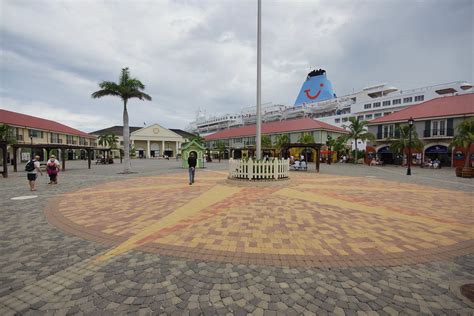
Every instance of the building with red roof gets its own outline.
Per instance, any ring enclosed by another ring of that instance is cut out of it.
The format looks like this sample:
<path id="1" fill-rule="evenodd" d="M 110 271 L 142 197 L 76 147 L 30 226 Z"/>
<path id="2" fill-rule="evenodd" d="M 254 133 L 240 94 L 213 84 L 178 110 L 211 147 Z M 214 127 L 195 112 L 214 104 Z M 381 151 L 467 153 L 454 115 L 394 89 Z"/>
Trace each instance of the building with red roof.
<path id="1" fill-rule="evenodd" d="M 13 148 L 9 145 L 8 152 L 8 160 L 15 155 L 19 155 L 19 159 L 24 161 L 29 159 L 32 150 L 29 146 L 35 148 L 34 153 L 40 155 L 43 160 L 48 154 L 49 149 L 61 148 L 64 149 L 68 148 L 68 153 L 69 159 L 75 159 L 76 155 L 75 149 L 79 149 L 79 155 L 82 155 L 80 148 L 90 148 L 96 146 L 96 137 L 92 135 L 57 122 L 28 115 L 1 109 L 0 110 L 0 125 L 6 125 L 10 127 L 11 137 L 16 140 L 14 146 L 17 148 L 18 152 L 13 153 Z"/>
<path id="2" fill-rule="evenodd" d="M 261 129 L 262 135 L 266 135 L 270 137 L 272 144 L 275 144 L 279 135 L 288 135 L 291 143 L 298 143 L 301 136 L 305 134 L 311 134 L 317 144 L 325 144 L 329 137 L 336 138 L 347 133 L 344 129 L 319 121 L 309 118 L 296 119 L 263 123 Z M 251 155 L 255 149 L 256 125 L 247 125 L 241 127 L 231 128 L 224 130 L 205 136 L 206 147 L 216 149 L 218 142 L 223 142 L 225 145 L 225 156 L 239 158 L 243 155 Z M 216 150 L 213 154 L 217 155 Z"/>
<path id="3" fill-rule="evenodd" d="M 474 118 L 474 93 L 461 95 L 441 97 L 424 102 L 404 109 L 386 116 L 380 117 L 369 122 L 368 127 L 368 131 L 376 135 L 376 140 L 368 144 L 367 151 L 369 155 L 376 156 L 386 163 L 397 163 L 397 154 L 391 152 L 390 145 L 393 140 L 400 137 L 399 128 L 400 125 L 407 124 L 410 118 L 414 119 L 413 131 L 423 143 L 423 148 L 419 150 L 413 150 L 412 163 L 420 165 L 425 164 L 426 161 L 438 159 L 443 166 L 461 166 L 464 162 L 465 156 L 464 149 L 460 148 L 450 149 L 449 145 L 456 133 L 456 127 L 463 121 Z M 403 161 L 401 155 L 398 155 L 398 164 Z M 474 160 L 471 156 L 470 160 Z"/>

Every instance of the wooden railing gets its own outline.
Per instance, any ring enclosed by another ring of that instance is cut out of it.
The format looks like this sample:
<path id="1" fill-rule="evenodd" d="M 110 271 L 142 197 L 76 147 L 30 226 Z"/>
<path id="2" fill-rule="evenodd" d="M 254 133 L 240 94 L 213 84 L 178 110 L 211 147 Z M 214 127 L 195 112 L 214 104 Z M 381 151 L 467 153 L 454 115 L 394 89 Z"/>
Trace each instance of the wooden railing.
<path id="1" fill-rule="evenodd" d="M 274 180 L 288 178 L 289 172 L 289 159 L 271 159 L 267 161 L 255 161 L 251 159 L 247 160 L 235 160 L 231 158 L 229 161 L 229 178 L 234 179 L 261 180 L 273 179 Z"/>

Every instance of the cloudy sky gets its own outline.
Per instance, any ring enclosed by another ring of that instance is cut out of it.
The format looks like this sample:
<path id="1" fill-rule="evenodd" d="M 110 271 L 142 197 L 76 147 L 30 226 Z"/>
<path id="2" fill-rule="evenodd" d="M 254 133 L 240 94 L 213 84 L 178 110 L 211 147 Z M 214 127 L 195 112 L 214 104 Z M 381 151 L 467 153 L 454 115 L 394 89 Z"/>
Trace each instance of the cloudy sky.
<path id="1" fill-rule="evenodd" d="M 146 86 L 145 92 L 152 96 L 152 102 L 133 100 L 128 104 L 131 126 L 158 123 L 169 128 L 183 128 L 195 118 L 198 108 L 210 114 L 221 114 L 237 112 L 256 103 L 256 0 L 99 1 L 85 0 L 68 1 L 50 0 L 0 0 L 0 108 L 52 119 L 85 131 L 89 131 L 122 124 L 122 102 L 117 98 L 91 99 L 90 94 L 97 90 L 100 80 L 117 81 L 121 68 L 129 67 L 132 76 L 141 80 Z M 382 0 L 362 1 L 289 1 L 263 0 L 262 23 L 262 101 L 292 105 L 307 73 L 313 67 L 326 69 L 338 96 L 362 89 L 367 85 L 385 82 L 405 89 L 461 80 L 473 82 L 473 0 L 409 1 Z"/>

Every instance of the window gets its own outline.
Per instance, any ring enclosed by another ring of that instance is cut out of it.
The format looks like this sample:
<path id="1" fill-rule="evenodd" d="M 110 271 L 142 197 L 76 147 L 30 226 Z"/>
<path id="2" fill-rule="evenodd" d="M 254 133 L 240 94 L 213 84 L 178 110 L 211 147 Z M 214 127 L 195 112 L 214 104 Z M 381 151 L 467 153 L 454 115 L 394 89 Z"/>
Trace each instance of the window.
<path id="1" fill-rule="evenodd" d="M 373 103 L 373 106 L 374 108 L 382 106 L 381 105 L 381 103 L 380 102 L 377 102 Z"/>
<path id="2" fill-rule="evenodd" d="M 242 143 L 242 138 L 234 138 L 233 143 Z"/>
<path id="3" fill-rule="evenodd" d="M 369 114 L 365 115 L 365 117 L 366 120 L 372 119 L 373 114 L 372 116 L 372 114 Z"/>
<path id="4" fill-rule="evenodd" d="M 393 112 L 384 112 L 384 116 L 391 114 Z"/>
<path id="5" fill-rule="evenodd" d="M 371 108 L 371 104 L 364 104 L 364 109 L 370 109 Z"/>
<path id="6" fill-rule="evenodd" d="M 394 99 L 392 104 L 394 105 L 401 104 L 401 99 Z"/>
<path id="7" fill-rule="evenodd" d="M 383 138 L 393 138 L 394 136 L 394 132 L 395 128 L 394 124 L 389 124 L 391 125 L 383 125 Z"/>
<path id="8" fill-rule="evenodd" d="M 409 103 L 413 102 L 413 98 L 412 97 L 408 97 L 403 99 L 403 103 Z"/>
<path id="9" fill-rule="evenodd" d="M 29 137 L 38 138 L 43 138 L 43 133 L 42 131 L 34 130 L 29 130 Z"/>
<path id="10" fill-rule="evenodd" d="M 420 96 L 415 96 L 415 102 L 424 101 L 424 95 L 418 95 Z"/>
<path id="11" fill-rule="evenodd" d="M 377 118 L 382 116 L 382 113 L 375 113 L 374 116 L 374 118 Z"/>
<path id="12" fill-rule="evenodd" d="M 73 136 L 71 135 L 66 135 L 66 140 L 67 144 L 73 144 Z"/>
<path id="13" fill-rule="evenodd" d="M 51 143 L 59 143 L 59 134 L 55 133 L 51 133 Z"/>
<path id="14" fill-rule="evenodd" d="M 364 119 L 364 116 L 362 115 L 358 116 L 357 115 L 357 119 L 360 121 Z"/>
<path id="15" fill-rule="evenodd" d="M 383 104 L 381 105 L 386 106 L 390 106 L 391 105 L 391 101 L 389 100 L 387 101 L 383 101 Z"/>
<path id="16" fill-rule="evenodd" d="M 336 118 L 335 121 L 335 123 L 340 123 L 340 118 Z"/>
<path id="17" fill-rule="evenodd" d="M 347 122 L 348 121 L 348 117 L 344 117 L 343 119 L 342 117 L 342 122 Z"/>
<path id="18" fill-rule="evenodd" d="M 81 137 L 79 137 L 79 145 L 86 145 L 86 143 L 85 138 Z"/>
<path id="19" fill-rule="evenodd" d="M 432 136 L 446 136 L 446 120 L 436 120 L 431 122 L 432 132 Z"/>

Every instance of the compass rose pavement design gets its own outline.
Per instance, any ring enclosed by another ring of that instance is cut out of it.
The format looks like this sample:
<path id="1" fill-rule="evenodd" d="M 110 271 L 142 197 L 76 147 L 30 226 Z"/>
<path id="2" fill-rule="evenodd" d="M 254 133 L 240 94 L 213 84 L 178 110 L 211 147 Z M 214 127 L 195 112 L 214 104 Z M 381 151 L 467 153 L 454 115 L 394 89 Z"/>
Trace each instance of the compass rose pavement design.
<path id="1" fill-rule="evenodd" d="M 118 182 L 111 182 L 65 194 L 50 203 L 44 212 L 51 223 L 68 233 L 111 246 L 110 250 L 96 259 L 95 263 L 100 264 L 127 252 L 136 250 L 206 261 L 298 267 L 315 267 L 386 266 L 426 262 L 471 253 L 474 247 L 473 237 L 472 198 L 468 193 L 375 179 L 300 173 L 292 174 L 290 181 L 255 183 L 226 180 L 226 172 L 199 172 L 196 184 L 189 186 L 185 173 L 131 179 Z"/>

